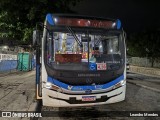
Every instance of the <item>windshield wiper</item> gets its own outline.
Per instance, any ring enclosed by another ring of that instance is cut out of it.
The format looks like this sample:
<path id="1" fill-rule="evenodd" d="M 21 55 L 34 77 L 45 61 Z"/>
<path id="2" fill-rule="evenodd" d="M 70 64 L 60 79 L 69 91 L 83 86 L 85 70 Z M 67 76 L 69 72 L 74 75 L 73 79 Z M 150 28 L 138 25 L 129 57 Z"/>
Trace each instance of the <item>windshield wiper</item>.
<path id="1" fill-rule="evenodd" d="M 67 26 L 68 31 L 72 34 L 74 38 L 81 47 L 82 45 L 82 44 L 76 35 L 71 28 Z"/>

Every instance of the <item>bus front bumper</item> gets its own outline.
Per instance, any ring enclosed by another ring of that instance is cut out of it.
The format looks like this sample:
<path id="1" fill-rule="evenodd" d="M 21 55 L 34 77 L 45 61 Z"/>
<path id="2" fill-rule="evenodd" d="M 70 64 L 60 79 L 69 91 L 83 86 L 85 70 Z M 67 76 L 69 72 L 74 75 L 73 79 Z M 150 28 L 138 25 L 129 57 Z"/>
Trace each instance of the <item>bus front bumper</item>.
<path id="1" fill-rule="evenodd" d="M 42 93 L 43 104 L 44 106 L 61 107 L 66 107 L 83 106 L 89 106 L 96 105 L 107 104 L 119 102 L 124 100 L 125 98 L 125 96 L 126 84 L 114 90 L 104 93 L 89 94 L 85 95 L 73 95 L 62 93 L 45 88 L 43 88 Z M 95 97 L 95 100 L 93 101 L 83 101 L 82 98 L 84 97 Z"/>

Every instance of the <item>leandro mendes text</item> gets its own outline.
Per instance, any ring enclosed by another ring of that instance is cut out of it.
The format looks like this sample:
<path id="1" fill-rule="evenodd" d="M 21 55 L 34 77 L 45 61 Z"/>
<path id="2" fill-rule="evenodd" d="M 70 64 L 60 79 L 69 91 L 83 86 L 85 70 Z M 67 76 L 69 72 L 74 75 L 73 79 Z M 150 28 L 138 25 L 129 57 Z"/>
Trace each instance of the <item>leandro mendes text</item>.
<path id="1" fill-rule="evenodd" d="M 142 113 L 130 113 L 130 116 L 133 117 L 158 117 L 158 114 L 156 113 L 149 113 L 146 112 Z"/>

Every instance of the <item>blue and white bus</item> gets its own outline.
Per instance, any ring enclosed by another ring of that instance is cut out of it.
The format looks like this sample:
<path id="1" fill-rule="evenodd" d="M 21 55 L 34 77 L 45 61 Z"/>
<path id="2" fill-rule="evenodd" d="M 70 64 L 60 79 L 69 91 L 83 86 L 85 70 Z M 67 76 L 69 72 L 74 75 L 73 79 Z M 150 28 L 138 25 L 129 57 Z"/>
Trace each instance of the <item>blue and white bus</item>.
<path id="1" fill-rule="evenodd" d="M 38 30 L 34 31 L 33 36 L 34 41 L 36 41 L 37 45 L 37 50 L 36 57 L 37 61 L 36 72 L 36 99 L 42 99 L 43 106 L 62 107 L 81 106 L 85 106 L 107 104 L 123 101 L 125 99 L 126 83 L 126 58 L 125 37 L 125 33 L 122 28 L 120 20 L 109 19 L 96 17 L 84 16 L 77 15 L 55 14 L 47 14 L 43 27 L 43 32 L 42 39 L 40 39 Z"/>

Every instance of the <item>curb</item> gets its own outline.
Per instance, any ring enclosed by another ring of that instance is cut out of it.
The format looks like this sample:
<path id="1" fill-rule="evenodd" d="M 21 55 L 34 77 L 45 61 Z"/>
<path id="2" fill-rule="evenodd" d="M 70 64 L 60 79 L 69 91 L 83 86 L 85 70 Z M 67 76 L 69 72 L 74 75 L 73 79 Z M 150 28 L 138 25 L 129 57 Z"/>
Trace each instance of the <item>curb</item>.
<path id="1" fill-rule="evenodd" d="M 0 77 L 5 77 L 11 75 L 16 75 L 14 74 L 18 75 L 16 74 L 22 74 L 29 73 L 35 70 L 30 70 L 32 71 L 17 71 L 5 73 L 0 73 Z"/>
<path id="2" fill-rule="evenodd" d="M 151 91 L 159 92 L 160 94 L 160 90 L 155 88 L 150 87 L 140 84 L 134 83 L 136 82 L 126 81 L 129 83 L 142 87 L 146 89 L 153 90 Z"/>
<path id="3" fill-rule="evenodd" d="M 160 78 L 160 69 L 158 68 L 147 67 L 143 67 L 132 65 L 130 65 L 130 71 L 136 72 L 137 73 L 141 73 L 146 75 L 155 76 L 159 76 Z"/>
<path id="4" fill-rule="evenodd" d="M 28 109 L 28 112 L 31 111 L 37 112 L 41 110 L 41 106 L 42 102 L 41 100 L 35 100 L 30 106 Z"/>
<path id="5" fill-rule="evenodd" d="M 145 74 L 144 73 L 136 72 L 130 70 L 127 72 L 131 73 L 140 74 L 138 75 L 143 75 L 151 77 L 160 78 L 160 76 L 158 75 Z"/>
<path id="6" fill-rule="evenodd" d="M 31 103 L 30 107 L 29 107 L 28 111 L 36 111 L 38 106 L 38 102 L 37 101 L 33 101 L 35 102 Z"/>
<path id="7" fill-rule="evenodd" d="M 17 73 L 19 71 L 16 70 L 14 71 L 9 72 L 11 71 L 1 72 L 0 73 L 0 77 L 3 77 L 8 75 Z"/>

